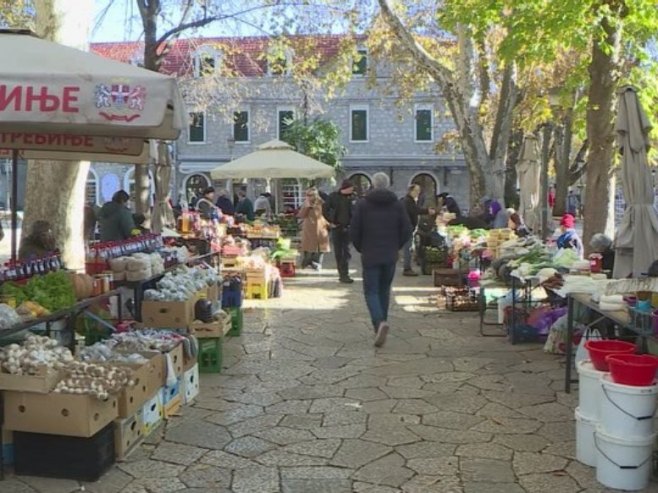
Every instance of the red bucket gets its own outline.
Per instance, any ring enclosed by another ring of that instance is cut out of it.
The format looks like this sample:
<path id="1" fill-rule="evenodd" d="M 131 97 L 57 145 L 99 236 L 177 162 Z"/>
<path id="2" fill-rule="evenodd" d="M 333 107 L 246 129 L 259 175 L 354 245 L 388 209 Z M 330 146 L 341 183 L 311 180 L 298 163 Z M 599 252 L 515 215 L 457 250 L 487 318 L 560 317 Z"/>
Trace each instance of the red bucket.
<path id="1" fill-rule="evenodd" d="M 603 371 L 609 371 L 608 364 L 605 358 L 609 355 L 618 354 L 630 354 L 635 352 L 636 348 L 635 344 L 616 340 L 589 340 L 585 342 L 585 347 L 588 351 L 591 360 L 596 370 Z"/>
<path id="2" fill-rule="evenodd" d="M 656 373 L 658 370 L 658 357 L 646 354 L 642 355 L 628 354 L 614 354 L 606 356 L 606 360 L 610 368 L 610 373 L 614 382 L 619 384 L 633 386 L 649 386 L 653 384 L 656 379 Z"/>

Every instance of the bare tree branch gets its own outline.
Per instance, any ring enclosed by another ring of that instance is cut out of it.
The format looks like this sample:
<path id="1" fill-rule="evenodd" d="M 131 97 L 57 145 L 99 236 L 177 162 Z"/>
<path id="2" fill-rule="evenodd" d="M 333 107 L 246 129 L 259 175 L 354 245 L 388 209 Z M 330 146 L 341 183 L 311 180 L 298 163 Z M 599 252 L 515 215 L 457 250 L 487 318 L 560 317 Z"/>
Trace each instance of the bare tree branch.
<path id="1" fill-rule="evenodd" d="M 381 10 L 382 15 L 391 29 L 400 40 L 409 53 L 420 66 L 429 72 L 442 87 L 445 90 L 454 85 L 454 72 L 442 64 L 428 53 L 413 37 L 407 30 L 400 19 L 392 10 L 389 0 L 378 0 Z"/>

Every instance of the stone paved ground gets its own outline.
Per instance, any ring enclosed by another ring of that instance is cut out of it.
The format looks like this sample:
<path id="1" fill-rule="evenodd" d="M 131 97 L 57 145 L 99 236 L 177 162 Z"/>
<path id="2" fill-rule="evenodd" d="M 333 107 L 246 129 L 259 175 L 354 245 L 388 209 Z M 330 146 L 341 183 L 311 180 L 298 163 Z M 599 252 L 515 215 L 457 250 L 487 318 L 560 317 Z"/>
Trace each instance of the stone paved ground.
<path id="1" fill-rule="evenodd" d="M 385 347 L 375 351 L 358 282 L 353 286 L 337 285 L 332 277 L 303 277 L 289 283 L 283 299 L 254 303 L 246 316 L 244 335 L 225 344 L 225 370 L 221 375 L 203 376 L 201 396 L 196 404 L 146 442 L 127 462 L 119 464 L 98 483 L 82 485 L 89 493 L 221 493 L 311 492 L 408 493 L 594 493 L 607 491 L 596 483 L 593 470 L 575 461 L 573 411 L 577 394 L 563 394 L 563 371 L 558 358 L 544 354 L 538 345 L 512 346 L 503 339 L 479 337 L 475 315 L 437 312 L 430 300 L 429 278 L 397 278 L 391 323 L 394 330 Z M 0 485 L 1 493 L 68 493 L 82 489 L 76 481 L 11 477 Z M 658 491 L 656 483 L 647 491 Z"/>

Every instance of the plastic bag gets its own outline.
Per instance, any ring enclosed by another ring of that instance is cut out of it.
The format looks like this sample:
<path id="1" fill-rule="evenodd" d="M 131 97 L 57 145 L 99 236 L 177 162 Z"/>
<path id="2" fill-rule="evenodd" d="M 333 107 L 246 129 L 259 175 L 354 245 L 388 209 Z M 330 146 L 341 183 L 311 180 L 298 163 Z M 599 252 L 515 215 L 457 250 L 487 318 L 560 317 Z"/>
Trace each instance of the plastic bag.
<path id="1" fill-rule="evenodd" d="M 574 360 L 576 364 L 581 361 L 588 359 L 589 357 L 587 349 L 585 347 L 585 343 L 589 340 L 598 340 L 603 339 L 598 329 L 594 329 L 589 326 L 584 333 L 582 337 L 578 346 Z"/>

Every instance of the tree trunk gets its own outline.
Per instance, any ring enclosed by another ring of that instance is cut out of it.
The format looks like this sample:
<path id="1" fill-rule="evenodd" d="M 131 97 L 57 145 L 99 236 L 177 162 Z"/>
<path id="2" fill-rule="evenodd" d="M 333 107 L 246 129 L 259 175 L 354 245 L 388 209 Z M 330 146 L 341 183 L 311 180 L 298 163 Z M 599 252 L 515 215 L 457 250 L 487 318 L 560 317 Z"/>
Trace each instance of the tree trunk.
<path id="1" fill-rule="evenodd" d="M 144 31 L 144 68 L 153 71 L 158 72 L 160 67 L 160 58 L 158 55 L 158 44 L 157 29 L 158 17 L 161 7 L 160 0 L 137 0 L 137 4 L 139 9 Z M 151 190 L 148 164 L 135 164 L 134 171 L 134 194 L 133 198 L 134 202 L 135 212 L 143 214 L 146 218 L 148 224 L 150 224 L 151 209 L 150 208 L 150 194 Z"/>
<path id="2" fill-rule="evenodd" d="M 555 205 L 553 211 L 553 216 L 562 216 L 566 211 L 566 201 L 570 184 L 570 159 L 573 131 L 573 111 L 568 109 L 561 123 L 555 130 Z"/>
<path id="3" fill-rule="evenodd" d="M 86 181 L 89 169 L 89 162 L 29 161 L 27 169 L 24 219 L 22 229 L 23 239 L 29 232 L 32 224 L 38 220 L 46 220 L 51 224 L 57 245 L 67 266 L 75 269 L 84 268 L 83 212 L 85 201 Z M 80 49 L 88 49 L 89 33 L 93 15 L 93 2 L 89 0 L 80 0 L 73 2 L 66 0 L 36 0 L 34 4 L 36 13 L 36 26 L 38 34 L 53 41 Z"/>
<path id="4" fill-rule="evenodd" d="M 507 153 L 507 157 L 505 175 L 505 203 L 506 207 L 510 207 L 518 209 L 520 202 L 519 194 L 517 190 L 517 183 L 518 179 L 517 172 L 517 167 L 523 142 L 523 130 L 515 130 L 510 138 Z"/>
<path id="5" fill-rule="evenodd" d="M 587 133 L 589 144 L 588 164 L 584 213 L 584 228 L 583 241 L 587 249 L 591 238 L 595 233 L 605 233 L 612 236 L 614 229 L 614 214 L 610 214 L 610 205 L 614 203 L 614 190 L 612 186 L 611 173 L 614 151 L 614 121 L 619 65 L 619 52 L 621 37 L 621 20 L 617 20 L 613 27 L 605 16 L 599 23 L 605 38 L 601 41 L 595 37 L 592 49 L 592 59 L 589 66 L 590 82 L 588 93 L 587 122 Z"/>

